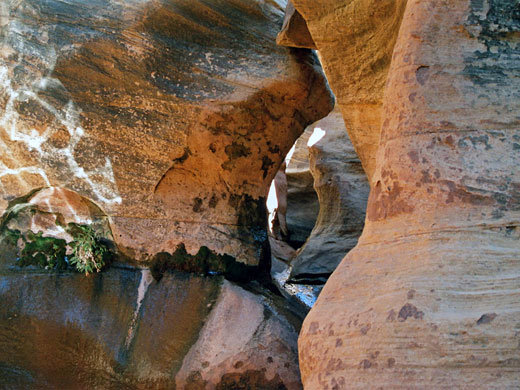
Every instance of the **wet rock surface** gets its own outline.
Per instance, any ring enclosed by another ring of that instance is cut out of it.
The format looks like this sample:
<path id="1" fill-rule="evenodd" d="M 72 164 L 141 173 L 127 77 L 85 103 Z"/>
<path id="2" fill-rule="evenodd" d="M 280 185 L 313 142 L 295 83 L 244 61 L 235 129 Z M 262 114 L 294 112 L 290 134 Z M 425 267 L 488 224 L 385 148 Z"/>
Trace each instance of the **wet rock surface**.
<path id="1" fill-rule="evenodd" d="M 251 292 L 220 277 L 206 277 L 178 272 L 166 272 L 158 283 L 148 270 L 114 267 L 89 277 L 73 272 L 47 272 L 30 268 L 22 270 L 8 262 L 3 263 L 0 272 L 0 386 L 4 389 L 200 389 L 246 388 L 251 389 L 301 389 L 296 348 L 297 333 L 300 320 L 289 312 L 277 298 L 259 288 Z"/>

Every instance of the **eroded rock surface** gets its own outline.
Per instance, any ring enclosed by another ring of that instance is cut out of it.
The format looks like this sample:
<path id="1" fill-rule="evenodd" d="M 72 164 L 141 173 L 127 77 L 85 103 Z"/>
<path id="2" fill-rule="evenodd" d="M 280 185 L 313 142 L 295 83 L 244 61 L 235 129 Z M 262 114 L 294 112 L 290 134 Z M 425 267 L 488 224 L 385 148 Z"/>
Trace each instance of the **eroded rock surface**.
<path id="1" fill-rule="evenodd" d="M 309 50 L 278 47 L 274 40 L 283 20 L 283 5 L 273 1 L 139 1 L 71 2 L 26 0 L 0 3 L 0 212 L 5 210 L 9 201 L 43 187 L 58 187 L 73 191 L 95 203 L 109 218 L 113 237 L 121 253 L 143 261 L 160 252 L 173 253 L 180 243 L 193 255 L 203 245 L 220 254 L 227 254 L 248 265 L 258 265 L 265 253 L 267 241 L 264 200 L 270 182 L 290 147 L 308 124 L 323 116 L 330 110 L 332 101 L 316 58 Z"/>
<path id="2" fill-rule="evenodd" d="M 330 278 L 303 326 L 299 341 L 302 378 L 306 389 L 320 389 L 512 389 L 520 387 L 520 354 L 518 332 L 520 284 L 520 195 L 518 142 L 520 138 L 520 88 L 519 3 L 507 0 L 476 1 L 456 0 L 448 2 L 409 0 L 393 56 L 385 94 L 382 134 L 367 212 L 366 226 L 358 245 L 344 260 Z M 338 64 L 335 73 L 348 79 L 350 75 Z M 338 51 L 336 56 L 347 57 L 346 52 Z M 357 27 L 347 22 L 344 29 Z M 323 2 L 324 7 L 337 1 Z M 352 4 L 371 4 L 367 1 Z"/>
<path id="3" fill-rule="evenodd" d="M 315 225 L 318 215 L 320 206 L 318 197 L 314 188 L 314 180 L 310 166 L 310 158 L 308 142 L 313 133 L 314 128 L 311 124 L 300 137 L 295 144 L 293 153 L 287 165 L 285 172 L 287 180 L 287 203 L 286 218 L 289 235 L 288 239 L 295 247 L 299 247 L 306 241 Z"/>
<path id="4" fill-rule="evenodd" d="M 1 266 L 0 279 L 0 388 L 5 389 L 162 389 L 171 388 L 191 390 L 243 388 L 258 390 L 301 389 L 296 348 L 298 319 L 291 316 L 281 303 L 267 293 L 250 292 L 219 277 L 204 277 L 182 273 L 166 273 L 158 283 L 147 270 L 113 268 L 87 278 L 80 274 L 71 272 L 53 273 Z"/>
<path id="5" fill-rule="evenodd" d="M 343 115 L 349 135 L 370 181 L 375 170 L 376 154 L 379 142 L 384 89 L 395 43 L 407 0 L 327 0 L 318 2 L 313 0 L 291 0 L 298 12 L 305 20 L 313 42 L 319 51 L 325 72 L 337 99 L 337 103 Z M 291 46 L 291 41 L 279 41 Z"/>
<path id="6" fill-rule="evenodd" d="M 292 259 L 290 281 L 301 282 L 324 283 L 343 258 L 356 244 L 364 226 L 366 206 L 369 190 L 368 180 L 346 132 L 342 116 L 338 109 L 325 118 L 315 123 L 310 130 L 318 129 L 316 135 L 322 137 L 310 146 L 310 170 L 314 179 L 314 187 L 319 199 L 319 213 L 314 227 L 304 246 L 300 248 L 296 256 Z M 288 211 L 294 205 L 289 204 Z"/>

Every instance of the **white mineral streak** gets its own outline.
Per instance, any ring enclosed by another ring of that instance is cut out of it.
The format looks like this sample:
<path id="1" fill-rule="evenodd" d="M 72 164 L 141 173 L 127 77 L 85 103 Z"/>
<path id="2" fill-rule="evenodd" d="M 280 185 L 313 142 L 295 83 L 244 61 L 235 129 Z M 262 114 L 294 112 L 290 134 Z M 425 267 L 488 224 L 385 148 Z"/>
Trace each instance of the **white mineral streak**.
<path id="1" fill-rule="evenodd" d="M 87 171 L 79 165 L 74 156 L 77 146 L 85 135 L 85 131 L 81 126 L 79 116 L 81 111 L 71 99 L 64 107 L 57 108 L 43 98 L 40 92 L 50 87 L 65 90 L 63 85 L 58 79 L 51 77 L 56 61 L 56 49 L 52 45 L 32 43 L 32 37 L 44 44 L 48 39 L 48 33 L 43 26 L 36 31 L 32 26 L 26 26 L 18 21 L 9 19 L 9 12 L 16 3 L 0 4 L 0 76 L 0 99 L 3 103 L 0 109 L 0 194 L 6 194 L 2 177 L 13 176 L 19 182 L 21 187 L 25 187 L 21 174 L 25 172 L 40 176 L 46 186 L 59 185 L 77 190 L 71 182 L 80 180 L 83 192 L 106 205 L 122 202 L 118 193 L 111 161 L 107 156 L 103 165 Z M 34 102 L 54 117 L 59 126 L 48 126 L 41 134 L 35 128 L 27 128 L 16 108 L 17 104 L 29 101 Z M 25 65 L 24 70 L 28 73 L 22 82 L 13 80 L 11 75 L 15 66 L 9 64 L 8 57 L 14 53 L 18 55 L 18 64 L 22 66 L 24 58 L 38 58 L 39 63 L 44 69 L 36 70 Z M 63 159 L 70 178 L 64 183 L 51 183 L 45 169 L 49 163 L 58 158 Z M 19 162 L 12 150 L 16 144 L 17 149 L 20 144 L 25 146 L 27 153 L 37 158 L 39 166 L 19 166 Z M 48 142 L 60 125 L 67 129 L 70 139 L 64 148 L 55 147 Z"/>
<path id="2" fill-rule="evenodd" d="M 146 269 L 141 269 L 141 275 L 140 284 L 139 284 L 135 311 L 130 324 L 125 342 L 125 347 L 129 348 L 133 339 L 134 338 L 139 314 L 142 303 L 144 299 L 149 286 L 153 282 L 153 277 L 150 270 Z"/>

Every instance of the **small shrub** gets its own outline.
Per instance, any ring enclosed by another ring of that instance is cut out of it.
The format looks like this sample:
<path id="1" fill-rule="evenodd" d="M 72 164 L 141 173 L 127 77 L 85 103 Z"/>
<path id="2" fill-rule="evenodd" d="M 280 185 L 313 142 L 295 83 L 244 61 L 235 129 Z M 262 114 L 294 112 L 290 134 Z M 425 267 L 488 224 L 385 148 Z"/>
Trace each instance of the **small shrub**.
<path id="1" fill-rule="evenodd" d="M 92 227 L 88 225 L 77 225 L 73 224 L 68 230 L 73 235 L 74 240 L 68 244 L 72 250 L 72 255 L 69 260 L 70 264 L 75 267 L 78 271 L 87 275 L 94 272 L 99 272 L 105 265 L 105 257 L 108 251 L 107 247 L 101 242 L 98 236 Z"/>

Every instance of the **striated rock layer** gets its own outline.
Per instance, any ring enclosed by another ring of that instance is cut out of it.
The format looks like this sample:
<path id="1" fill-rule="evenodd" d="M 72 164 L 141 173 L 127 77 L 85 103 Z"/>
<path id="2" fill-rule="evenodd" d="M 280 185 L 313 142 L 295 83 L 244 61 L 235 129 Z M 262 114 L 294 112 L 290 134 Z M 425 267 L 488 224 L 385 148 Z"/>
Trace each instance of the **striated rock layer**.
<path id="1" fill-rule="evenodd" d="M 467 1 L 409 0 L 394 51 L 385 93 L 381 139 L 368 207 L 365 230 L 356 248 L 345 258 L 329 280 L 305 322 L 299 340 L 302 377 L 306 389 L 514 389 L 520 387 L 520 262 L 520 117 L 520 45 L 520 10 L 517 2 L 507 0 Z M 334 72 L 351 77 L 339 63 Z M 343 19 L 346 29 L 351 27 L 351 20 Z M 305 17 L 313 10 L 299 9 Z M 371 1 L 355 1 L 350 4 L 367 4 Z M 338 19 L 344 8 L 338 8 Z M 308 23 L 312 34 L 312 18 Z M 347 58 L 346 52 L 336 54 Z"/>
<path id="2" fill-rule="evenodd" d="M 316 57 L 307 49 L 287 49 L 276 45 L 275 38 L 283 20 L 283 4 L 265 0 L 188 1 L 184 0 L 79 2 L 25 0 L 0 3 L 0 214 L 8 207 L 8 202 L 43 187 L 55 187 L 73 191 L 95 203 L 109 219 L 113 238 L 122 253 L 142 261 L 159 252 L 174 252 L 180 243 L 192 254 L 203 245 L 218 253 L 225 253 L 248 265 L 257 265 L 264 254 L 267 243 L 264 200 L 270 182 L 287 152 L 306 126 L 328 113 L 332 107 L 332 100 Z"/>
<path id="3" fill-rule="evenodd" d="M 384 88 L 392 56 L 393 49 L 407 0 L 326 0 L 317 2 L 312 0 L 291 0 L 298 13 L 294 13 L 294 18 L 301 14 L 305 20 L 314 44 L 306 47 L 316 47 L 319 51 L 325 72 L 336 97 L 338 105 L 343 115 L 349 135 L 370 181 L 375 170 L 376 154 L 379 142 Z M 279 39 L 280 43 L 302 48 L 304 40 L 299 42 L 296 37 L 304 35 L 292 34 L 292 41 Z M 283 36 L 288 34 L 282 31 Z"/>
<path id="4" fill-rule="evenodd" d="M 319 213 L 314 227 L 306 242 L 291 262 L 291 281 L 325 282 L 349 250 L 355 246 L 363 229 L 369 186 L 366 175 L 348 137 L 341 114 L 338 110 L 334 110 L 330 115 L 312 125 L 318 132 L 314 135 L 323 137 L 315 142 L 311 139 L 312 144 L 309 148 L 310 156 L 310 170 L 314 178 L 314 187 L 319 199 Z"/>

